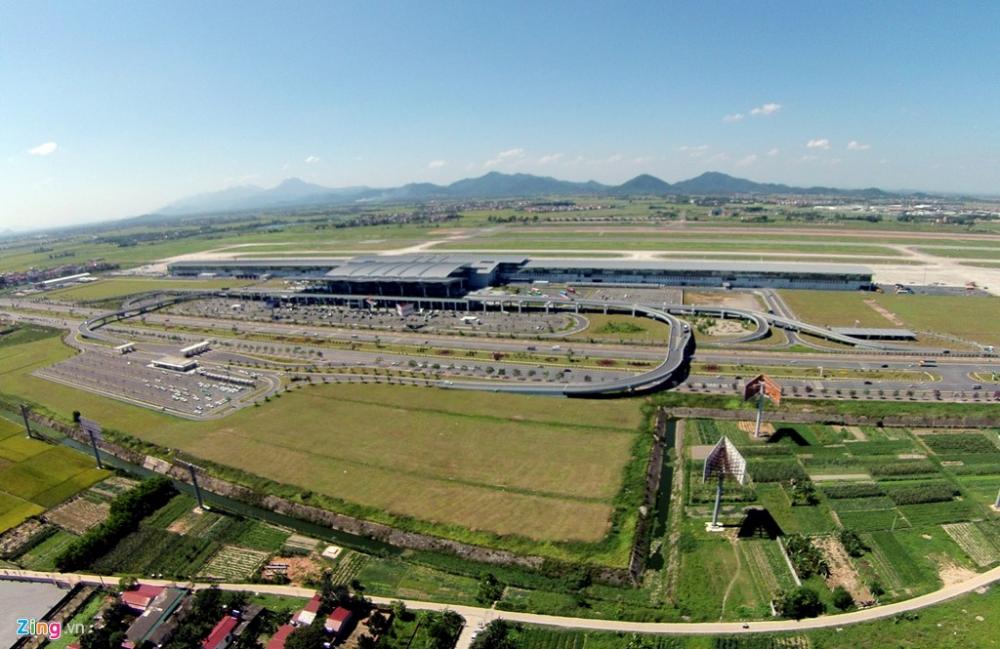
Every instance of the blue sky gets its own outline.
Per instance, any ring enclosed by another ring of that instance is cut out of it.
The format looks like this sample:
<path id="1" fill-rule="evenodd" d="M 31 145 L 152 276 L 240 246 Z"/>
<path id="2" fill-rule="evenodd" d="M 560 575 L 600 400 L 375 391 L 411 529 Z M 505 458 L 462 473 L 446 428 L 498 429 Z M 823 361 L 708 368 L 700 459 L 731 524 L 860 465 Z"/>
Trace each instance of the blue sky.
<path id="1" fill-rule="evenodd" d="M 21 229 L 145 213 L 182 196 L 242 184 L 272 185 L 291 175 L 330 186 L 388 186 L 413 181 L 448 182 L 492 170 L 542 173 L 568 179 L 619 182 L 646 171 L 671 182 L 713 169 L 762 181 L 1000 193 L 1000 3 L 846 2 L 539 3 L 535 2 L 292 2 L 13 2 L 0 3 L 0 226 Z"/>

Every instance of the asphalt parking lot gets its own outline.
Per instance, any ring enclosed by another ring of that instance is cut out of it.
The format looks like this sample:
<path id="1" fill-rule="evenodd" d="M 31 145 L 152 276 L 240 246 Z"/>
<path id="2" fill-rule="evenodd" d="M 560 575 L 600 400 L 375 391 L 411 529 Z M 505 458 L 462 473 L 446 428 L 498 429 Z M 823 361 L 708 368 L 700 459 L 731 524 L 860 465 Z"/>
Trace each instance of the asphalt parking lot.
<path id="1" fill-rule="evenodd" d="M 279 305 L 273 307 L 262 301 L 238 301 L 223 299 L 209 299 L 182 303 L 166 309 L 163 313 L 251 322 L 276 322 L 314 326 L 356 327 L 382 329 L 389 331 L 418 331 L 446 333 L 543 335 L 548 334 L 566 335 L 586 326 L 585 321 L 574 314 L 530 312 L 474 312 L 427 309 L 403 317 L 394 309 L 360 309 L 329 305 Z"/>
<path id="2" fill-rule="evenodd" d="M 100 393 L 141 402 L 156 409 L 169 410 L 194 417 L 211 415 L 239 406 L 241 401 L 256 389 L 209 378 L 197 372 L 184 373 L 149 367 L 152 357 L 135 354 L 122 355 L 95 351 L 86 351 L 82 354 L 34 372 L 37 376 Z M 233 376 L 249 379 L 253 378 L 248 371 L 232 369 Z M 211 369 L 224 375 L 228 370 Z"/>

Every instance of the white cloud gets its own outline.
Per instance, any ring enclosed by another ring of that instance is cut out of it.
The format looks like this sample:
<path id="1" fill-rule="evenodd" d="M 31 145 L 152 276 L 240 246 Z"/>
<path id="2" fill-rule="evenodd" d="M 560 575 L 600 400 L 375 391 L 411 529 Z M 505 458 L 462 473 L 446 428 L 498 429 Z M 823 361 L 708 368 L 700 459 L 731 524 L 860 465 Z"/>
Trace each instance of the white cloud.
<path id="1" fill-rule="evenodd" d="M 638 156 L 633 159 L 632 162 L 635 165 L 642 165 L 651 162 L 655 159 L 653 156 Z"/>
<path id="2" fill-rule="evenodd" d="M 59 146 L 54 142 L 46 142 L 28 150 L 28 154 L 38 156 L 47 156 L 55 152 Z"/>
<path id="3" fill-rule="evenodd" d="M 830 141 L 825 138 L 819 138 L 815 139 L 811 139 L 806 143 L 806 147 L 810 149 L 821 149 L 825 150 L 830 148 Z"/>
<path id="4" fill-rule="evenodd" d="M 724 162 L 730 159 L 729 155 L 724 152 L 720 152 L 713 155 L 707 159 L 707 163 L 720 162 Z"/>
<path id="5" fill-rule="evenodd" d="M 801 157 L 801 161 L 806 162 L 814 161 L 819 159 L 818 156 L 812 155 L 804 155 Z"/>
<path id="6" fill-rule="evenodd" d="M 491 167 L 506 163 L 510 163 L 522 160 L 525 156 L 525 150 L 522 148 L 512 148 L 498 153 L 496 157 L 485 162 L 483 167 Z"/>
<path id="7" fill-rule="evenodd" d="M 735 113 L 731 114 L 726 114 L 721 120 L 726 123 L 734 123 L 742 121 L 744 119 L 744 115 L 741 113 Z"/>
<path id="8" fill-rule="evenodd" d="M 780 149 L 776 148 L 771 148 L 766 154 L 770 157 L 774 157 L 780 154 Z"/>
<path id="9" fill-rule="evenodd" d="M 781 109 L 781 104 L 770 102 L 772 103 L 766 103 L 758 107 L 756 107 L 750 110 L 750 114 L 756 116 L 767 116 L 775 114 Z"/>
<path id="10" fill-rule="evenodd" d="M 698 158 L 703 156 L 710 148 L 710 146 L 706 144 L 700 145 L 685 145 L 678 147 L 678 151 L 688 153 L 689 156 L 693 158 Z"/>
<path id="11" fill-rule="evenodd" d="M 607 162 L 612 163 L 619 162 L 624 159 L 625 155 L 618 153 L 612 155 L 608 157 Z"/>
<path id="12" fill-rule="evenodd" d="M 736 162 L 736 166 L 744 167 L 749 166 L 753 164 L 758 160 L 758 156 L 755 154 L 750 154 Z"/>
<path id="13" fill-rule="evenodd" d="M 855 140 L 851 140 L 847 145 L 847 149 L 853 151 L 862 151 L 867 150 L 871 148 L 869 144 L 864 144 L 859 142 Z"/>
<path id="14" fill-rule="evenodd" d="M 538 160 L 538 165 L 545 165 L 553 163 L 558 161 L 564 157 L 564 153 L 554 153 L 541 156 Z"/>
<path id="15" fill-rule="evenodd" d="M 320 161 L 320 160 L 319 156 L 311 155 L 306 158 L 305 159 L 305 163 L 310 164 L 316 163 Z"/>
<path id="16" fill-rule="evenodd" d="M 428 167 L 432 169 L 436 169 L 444 167 L 446 164 L 446 160 L 433 160 L 428 163 Z"/>

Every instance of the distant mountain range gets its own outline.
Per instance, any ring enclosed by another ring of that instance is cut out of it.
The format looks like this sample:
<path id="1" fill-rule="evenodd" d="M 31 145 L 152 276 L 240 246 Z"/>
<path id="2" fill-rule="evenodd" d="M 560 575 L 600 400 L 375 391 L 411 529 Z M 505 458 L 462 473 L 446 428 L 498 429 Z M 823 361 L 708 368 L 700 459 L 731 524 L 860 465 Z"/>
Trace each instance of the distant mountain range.
<path id="1" fill-rule="evenodd" d="M 782 184 L 760 183 L 717 172 L 706 172 L 696 177 L 671 184 L 649 174 L 642 174 L 620 185 L 606 185 L 595 181 L 575 182 L 544 176 L 491 172 L 479 177 L 459 180 L 448 185 L 413 183 L 393 188 L 350 187 L 335 189 L 309 183 L 297 178 L 291 178 L 270 189 L 253 186 L 241 186 L 184 198 L 157 210 L 155 214 L 167 216 L 261 209 L 284 208 L 365 202 L 411 201 L 441 199 L 498 199 L 577 195 L 596 196 L 656 196 L 679 195 L 720 196 L 751 194 L 823 195 L 864 198 L 883 198 L 895 195 L 876 188 L 850 190 L 825 187 L 794 187 Z"/>

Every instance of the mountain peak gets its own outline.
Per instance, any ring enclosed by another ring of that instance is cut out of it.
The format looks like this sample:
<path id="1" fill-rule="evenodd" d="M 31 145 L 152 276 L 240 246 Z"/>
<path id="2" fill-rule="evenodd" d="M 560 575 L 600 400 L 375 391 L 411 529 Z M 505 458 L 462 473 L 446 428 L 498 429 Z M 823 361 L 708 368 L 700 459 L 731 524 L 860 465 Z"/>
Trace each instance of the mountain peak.
<path id="1" fill-rule="evenodd" d="M 276 187 L 289 187 L 307 185 L 305 181 L 298 177 L 289 177 L 280 182 Z"/>

